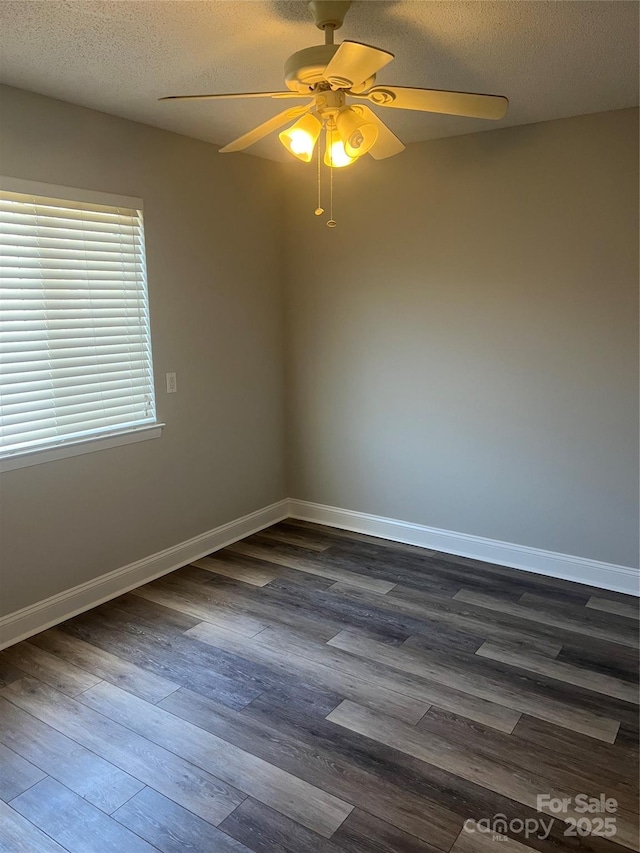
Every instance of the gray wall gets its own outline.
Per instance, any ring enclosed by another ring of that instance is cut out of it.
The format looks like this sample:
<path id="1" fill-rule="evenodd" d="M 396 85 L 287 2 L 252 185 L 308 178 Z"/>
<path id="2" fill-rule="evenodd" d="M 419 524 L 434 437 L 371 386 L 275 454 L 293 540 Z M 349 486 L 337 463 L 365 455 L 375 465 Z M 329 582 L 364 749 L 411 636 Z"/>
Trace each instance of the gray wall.
<path id="1" fill-rule="evenodd" d="M 0 613 L 10 612 L 201 533 L 286 496 L 283 457 L 282 284 L 280 239 L 281 217 L 281 180 L 272 163 L 245 156 L 222 157 L 208 144 L 15 89 L 2 88 L 0 102 L 1 137 L 0 170 L 3 174 L 144 198 L 146 241 L 158 417 L 168 425 L 159 439 L 16 470 L 2 475 L 0 525 Z M 164 373 L 177 371 L 178 394 L 166 396 Z"/>
<path id="2" fill-rule="evenodd" d="M 414 145 L 390 161 L 364 161 L 336 175 L 334 231 L 315 218 L 314 174 L 295 164 L 286 168 L 288 289 L 288 427 L 290 492 L 293 497 L 624 565 L 638 564 L 638 291 L 637 110 L 627 110 L 494 131 Z"/>
<path id="3" fill-rule="evenodd" d="M 158 416 L 168 424 L 162 438 L 8 472 L 0 480 L 0 614 L 18 609 L 184 540 L 287 496 L 627 565 L 637 562 L 638 523 L 637 392 L 637 111 L 620 111 L 415 145 L 391 161 L 361 163 L 336 175 L 335 231 L 314 216 L 313 169 L 281 166 L 246 156 L 222 157 L 204 143 L 15 89 L 0 88 L 0 173 L 144 198 Z M 176 370 L 180 392 L 166 396 L 163 375 Z M 285 433 L 284 361 L 288 388 Z M 285 436 L 289 484 L 285 483 Z"/>

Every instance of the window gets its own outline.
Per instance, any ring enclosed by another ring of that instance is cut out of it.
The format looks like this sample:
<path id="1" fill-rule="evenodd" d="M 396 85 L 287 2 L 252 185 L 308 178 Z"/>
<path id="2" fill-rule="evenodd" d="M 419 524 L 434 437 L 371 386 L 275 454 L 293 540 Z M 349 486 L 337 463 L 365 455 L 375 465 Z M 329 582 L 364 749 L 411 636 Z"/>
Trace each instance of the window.
<path id="1" fill-rule="evenodd" d="M 141 200 L 0 177 L 0 459 L 5 469 L 158 435 L 161 425 L 156 422 Z"/>

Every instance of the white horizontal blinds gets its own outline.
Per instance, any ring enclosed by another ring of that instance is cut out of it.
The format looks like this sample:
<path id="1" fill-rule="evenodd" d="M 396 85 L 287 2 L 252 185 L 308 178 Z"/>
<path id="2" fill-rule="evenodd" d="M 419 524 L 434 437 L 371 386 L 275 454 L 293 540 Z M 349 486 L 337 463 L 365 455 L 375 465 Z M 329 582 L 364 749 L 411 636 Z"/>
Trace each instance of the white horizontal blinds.
<path id="1" fill-rule="evenodd" d="M 142 214 L 139 210 L 0 190 L 0 456 L 154 422 L 155 415 Z"/>

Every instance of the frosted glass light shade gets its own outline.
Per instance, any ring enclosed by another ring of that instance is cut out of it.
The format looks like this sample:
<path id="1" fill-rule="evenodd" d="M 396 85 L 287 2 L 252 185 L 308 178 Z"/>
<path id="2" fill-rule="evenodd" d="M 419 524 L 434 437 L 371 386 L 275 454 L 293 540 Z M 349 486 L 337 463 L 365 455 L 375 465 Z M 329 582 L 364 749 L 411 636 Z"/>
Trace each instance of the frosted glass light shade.
<path id="1" fill-rule="evenodd" d="M 367 120 L 355 109 L 351 107 L 346 107 L 337 115 L 336 122 L 338 133 L 344 145 L 344 149 L 347 156 L 354 158 L 358 157 L 367 152 L 376 143 L 378 136 L 378 129 L 375 124 Z"/>
<path id="2" fill-rule="evenodd" d="M 321 122 L 313 115 L 309 113 L 304 115 L 291 126 L 279 134 L 279 138 L 284 147 L 292 154 L 304 162 L 310 162 L 318 138 L 322 128 Z"/>
<path id="3" fill-rule="evenodd" d="M 334 135 L 332 141 L 327 135 L 327 143 L 325 151 L 324 162 L 326 165 L 336 168 L 340 168 L 353 164 L 358 157 L 350 157 L 346 152 L 342 140 Z"/>

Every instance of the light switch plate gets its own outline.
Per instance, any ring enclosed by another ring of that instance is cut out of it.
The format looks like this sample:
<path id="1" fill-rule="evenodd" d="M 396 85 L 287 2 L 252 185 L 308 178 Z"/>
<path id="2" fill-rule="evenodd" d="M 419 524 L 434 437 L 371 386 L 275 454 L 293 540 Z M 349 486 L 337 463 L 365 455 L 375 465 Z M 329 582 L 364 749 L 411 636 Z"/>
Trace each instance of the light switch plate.
<path id="1" fill-rule="evenodd" d="M 170 373 L 166 373 L 166 383 L 167 393 L 177 393 L 177 377 L 175 372 Z"/>

